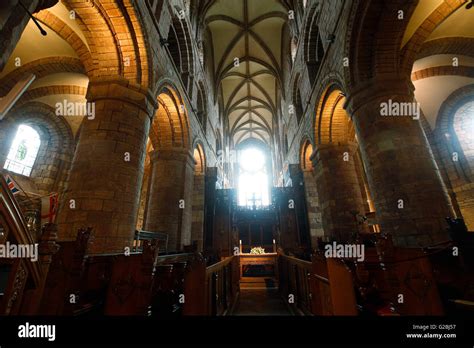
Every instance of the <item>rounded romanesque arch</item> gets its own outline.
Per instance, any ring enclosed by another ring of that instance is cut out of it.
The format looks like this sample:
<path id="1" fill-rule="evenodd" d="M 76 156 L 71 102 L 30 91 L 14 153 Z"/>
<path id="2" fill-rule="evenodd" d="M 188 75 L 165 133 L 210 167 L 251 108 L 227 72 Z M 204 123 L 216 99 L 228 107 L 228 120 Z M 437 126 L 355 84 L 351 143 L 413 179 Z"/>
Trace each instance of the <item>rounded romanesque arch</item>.
<path id="1" fill-rule="evenodd" d="M 87 60 L 88 74 L 91 79 L 96 78 L 100 79 L 107 76 L 119 76 L 129 80 L 134 83 L 149 87 L 153 84 L 152 71 L 148 59 L 149 46 L 140 26 L 141 19 L 132 2 L 127 0 L 120 5 L 114 2 L 108 3 L 106 7 L 100 2 L 92 2 L 85 0 L 72 1 L 68 0 L 63 2 L 69 11 L 73 11 L 77 23 L 80 28 L 89 48 L 91 61 Z"/>
<path id="2" fill-rule="evenodd" d="M 189 25 L 183 16 L 185 11 L 176 6 L 171 8 L 171 5 L 169 10 L 172 17 L 172 21 L 169 28 L 166 46 L 171 55 L 176 68 L 186 90 L 190 94 L 192 93 L 192 89 L 194 77 L 194 54 Z"/>
<path id="3" fill-rule="evenodd" d="M 355 130 L 348 114 L 344 108 L 346 100 L 345 94 L 335 85 L 331 85 L 323 93 L 317 105 L 314 127 L 315 135 L 314 139 L 316 144 L 322 144 L 355 141 Z"/>
<path id="4" fill-rule="evenodd" d="M 309 171 L 312 169 L 312 165 L 311 156 L 313 152 L 313 147 L 309 139 L 308 138 L 304 139 L 300 148 L 300 166 L 303 171 Z"/>
<path id="5" fill-rule="evenodd" d="M 190 137 L 189 123 L 185 107 L 182 99 L 174 87 L 169 84 L 166 84 L 159 89 L 159 93 L 157 98 L 158 102 L 158 109 L 155 114 L 153 122 L 150 131 L 150 138 L 155 149 L 170 147 L 180 147 L 185 149 L 189 149 Z"/>
<path id="6" fill-rule="evenodd" d="M 324 53 L 324 48 L 320 32 L 318 25 L 318 18 L 319 16 L 318 5 L 314 5 L 309 11 L 308 19 L 307 24 L 304 31 L 304 60 L 306 64 L 310 83 L 312 84 L 314 83 L 320 66 L 321 66 Z"/>
<path id="7" fill-rule="evenodd" d="M 300 75 L 297 75 L 295 78 L 292 89 L 292 104 L 290 107 L 290 115 L 295 115 L 296 119 L 298 125 L 303 117 L 303 113 L 304 111 L 302 98 L 300 90 L 301 86 L 300 85 L 302 80 Z"/>
<path id="8" fill-rule="evenodd" d="M 193 151 L 193 155 L 195 163 L 194 171 L 195 175 L 203 175 L 205 174 L 206 166 L 206 161 L 204 149 L 201 142 L 200 141 L 196 143 L 196 144 Z"/>
<path id="9" fill-rule="evenodd" d="M 344 70 L 346 83 L 352 89 L 364 82 L 385 73 L 388 78 L 390 74 L 399 75 L 399 55 L 404 32 L 409 20 L 399 20 L 400 14 L 405 19 L 410 17 L 415 9 L 417 3 L 401 0 L 389 1 L 359 1 L 353 2 L 352 9 L 347 30 L 347 38 L 345 42 L 344 55 L 350 68 Z M 405 77 L 409 79 L 409 72 Z"/>
<path id="10" fill-rule="evenodd" d="M 451 195 L 451 199 L 454 200 L 453 205 L 458 208 L 468 227 L 474 226 L 474 206 L 471 202 L 470 198 L 473 193 L 472 184 L 474 181 L 474 140 L 472 134 L 474 134 L 474 128 L 472 114 L 472 110 L 474 103 L 474 85 L 470 84 L 455 91 L 444 101 L 439 111 L 435 129 L 433 133 L 434 137 L 434 143 L 437 149 L 439 156 L 440 164 L 445 168 L 449 182 L 449 186 L 454 194 Z"/>

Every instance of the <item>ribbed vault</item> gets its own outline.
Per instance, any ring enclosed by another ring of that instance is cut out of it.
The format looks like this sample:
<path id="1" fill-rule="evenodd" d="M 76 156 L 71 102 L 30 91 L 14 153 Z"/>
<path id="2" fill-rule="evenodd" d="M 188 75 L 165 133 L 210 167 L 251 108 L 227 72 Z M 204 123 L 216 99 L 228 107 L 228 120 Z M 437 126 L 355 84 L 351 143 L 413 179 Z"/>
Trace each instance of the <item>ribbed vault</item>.
<path id="1" fill-rule="evenodd" d="M 235 145 L 249 138 L 259 139 L 268 144 L 272 143 L 272 133 L 275 126 L 276 113 L 281 83 L 281 47 L 283 27 L 288 17 L 288 12 L 279 0 L 241 0 L 239 1 L 209 1 L 205 17 L 205 23 L 210 33 L 211 41 L 209 45 L 213 51 L 212 57 L 214 70 L 215 82 L 222 97 L 223 113 L 226 118 L 230 137 Z"/>

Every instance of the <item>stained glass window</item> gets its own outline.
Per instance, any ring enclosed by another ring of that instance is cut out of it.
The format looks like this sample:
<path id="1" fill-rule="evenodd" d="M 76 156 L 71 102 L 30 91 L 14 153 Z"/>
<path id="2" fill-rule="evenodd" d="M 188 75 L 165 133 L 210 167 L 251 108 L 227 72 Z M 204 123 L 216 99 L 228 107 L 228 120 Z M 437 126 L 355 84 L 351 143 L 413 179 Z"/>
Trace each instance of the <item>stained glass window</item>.
<path id="1" fill-rule="evenodd" d="M 9 151 L 4 167 L 4 169 L 26 176 L 30 176 L 34 164 L 38 153 L 41 142 L 39 134 L 31 127 L 24 125 L 19 125 L 17 132 Z"/>
<path id="2" fill-rule="evenodd" d="M 269 186 L 266 162 L 266 158 L 263 152 L 255 148 L 248 148 L 240 152 L 239 157 L 239 162 L 240 172 L 238 184 L 238 202 L 239 206 L 256 207 L 268 206 L 270 204 L 269 197 Z"/>

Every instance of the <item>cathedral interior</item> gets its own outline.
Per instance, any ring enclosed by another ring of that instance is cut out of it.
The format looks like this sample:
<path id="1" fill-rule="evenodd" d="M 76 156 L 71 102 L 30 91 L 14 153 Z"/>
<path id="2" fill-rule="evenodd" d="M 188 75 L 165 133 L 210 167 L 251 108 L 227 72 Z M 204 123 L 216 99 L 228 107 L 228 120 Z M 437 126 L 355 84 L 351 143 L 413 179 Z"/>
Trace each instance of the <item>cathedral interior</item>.
<path id="1" fill-rule="evenodd" d="M 148 316 L 167 319 L 188 316 L 346 316 L 369 317 L 472 315 L 474 308 L 474 2 L 464 0 L 7 0 L 0 3 L 0 316 Z"/>

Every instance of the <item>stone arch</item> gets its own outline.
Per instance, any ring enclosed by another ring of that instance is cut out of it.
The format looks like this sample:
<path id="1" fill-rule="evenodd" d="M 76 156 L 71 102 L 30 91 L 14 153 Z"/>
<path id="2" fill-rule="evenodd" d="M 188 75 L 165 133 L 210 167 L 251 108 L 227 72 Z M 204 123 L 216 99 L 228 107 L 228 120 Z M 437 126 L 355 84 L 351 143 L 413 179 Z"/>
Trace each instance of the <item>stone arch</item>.
<path id="1" fill-rule="evenodd" d="M 466 149 L 460 138 L 459 128 L 455 123 L 458 110 L 469 102 L 474 102 L 474 83 L 460 88 L 452 93 L 444 102 L 439 110 L 434 136 L 438 151 L 440 160 L 446 171 L 450 186 L 455 195 L 450 197 L 455 200 L 452 205 L 458 208 L 470 231 L 474 226 L 474 205 L 471 198 L 474 193 L 472 186 L 474 181 L 474 177 L 472 149 L 474 146 L 470 140 L 468 144 L 470 152 L 466 153 Z M 464 133 L 468 132 L 472 135 L 472 130 L 466 129 Z"/>
<path id="2" fill-rule="evenodd" d="M 301 170 L 306 171 L 311 171 L 312 167 L 312 163 L 311 159 L 310 159 L 313 152 L 313 147 L 308 137 L 304 137 L 301 143 L 300 150 L 300 164 Z"/>
<path id="3" fill-rule="evenodd" d="M 454 126 L 454 118 L 459 108 L 474 99 L 474 83 L 463 87 L 453 92 L 444 102 L 441 106 L 438 115 L 436 123 L 436 127 L 434 132 L 439 144 L 444 144 L 440 150 L 441 158 L 445 165 L 454 169 L 456 176 L 451 175 L 450 181 L 454 181 L 454 187 L 458 180 L 458 185 L 461 183 L 468 183 L 473 181 L 473 171 L 466 158 L 460 141 Z M 453 161 L 453 153 L 459 154 L 458 161 Z M 448 172 L 454 172 L 448 170 Z"/>
<path id="4" fill-rule="evenodd" d="M 189 124 L 184 104 L 176 88 L 169 84 L 164 84 L 159 90 L 157 99 L 158 101 L 158 109 L 155 114 L 154 120 L 150 130 L 150 136 L 154 149 L 166 147 L 181 147 L 189 150 L 190 137 Z"/>
<path id="5" fill-rule="evenodd" d="M 21 124 L 29 125 L 39 133 L 41 140 L 41 144 L 39 152 L 31 174 L 31 178 L 41 194 L 46 194 L 50 192 L 60 192 L 64 189 L 65 183 L 71 164 L 74 151 L 74 138 L 71 130 L 68 124 L 62 116 L 57 116 L 54 109 L 46 104 L 38 102 L 29 102 L 11 110 L 4 119 L 5 124 L 0 130 L 0 162 L 2 169 L 14 136 L 16 133 L 14 129 Z"/>
<path id="6" fill-rule="evenodd" d="M 178 6 L 173 9 L 169 9 L 172 16 L 172 22 L 168 34 L 167 43 L 167 47 L 169 51 L 177 69 L 183 83 L 184 88 L 188 91 L 190 91 L 193 85 L 194 67 L 194 57 L 192 43 L 192 37 L 186 20 L 178 18 L 181 10 Z"/>
<path id="7" fill-rule="evenodd" d="M 301 119 L 303 118 L 303 111 L 304 113 L 302 99 L 300 90 L 301 76 L 299 73 L 295 78 L 295 80 L 293 84 L 292 93 L 292 104 L 293 108 L 292 113 L 296 115 L 297 124 L 299 124 Z"/>
<path id="8" fill-rule="evenodd" d="M 349 57 L 350 69 L 345 68 L 345 79 L 349 87 L 353 88 L 362 82 L 383 74 L 393 74 L 398 75 L 400 63 L 400 47 L 408 20 L 399 20 L 396 14 L 403 10 L 404 18 L 410 18 L 416 7 L 416 2 L 400 0 L 392 1 L 353 1 L 348 27 L 343 57 Z M 407 72 L 407 80 L 410 72 Z"/>
<path id="9" fill-rule="evenodd" d="M 65 23 L 59 18 L 49 11 L 45 10 L 36 14 L 37 19 L 48 27 L 55 32 L 73 48 L 79 57 L 86 70 L 88 74 L 92 71 L 92 59 L 91 54 L 88 47 L 76 33 Z"/>
<path id="10" fill-rule="evenodd" d="M 194 147 L 193 156 L 195 161 L 195 165 L 194 170 L 195 175 L 203 175 L 205 174 L 206 166 L 206 158 L 204 148 L 201 141 L 197 141 Z"/>
<path id="11" fill-rule="evenodd" d="M 206 133 L 207 123 L 207 99 L 204 93 L 205 89 L 203 84 L 201 80 L 198 84 L 197 102 L 196 107 L 197 105 L 197 115 L 200 122 L 204 131 L 204 135 Z"/>
<path id="12" fill-rule="evenodd" d="M 148 86 L 152 81 L 149 75 L 149 70 L 147 45 L 138 24 L 139 18 L 133 4 L 128 0 L 116 3 L 112 2 L 105 4 L 98 1 L 79 0 L 75 1 L 68 0 L 63 2 L 68 9 L 75 12 L 77 22 L 87 41 L 92 59 L 92 68 L 89 77 L 99 78 L 106 76 L 121 76 L 135 83 Z"/>
<path id="13" fill-rule="evenodd" d="M 350 118 L 344 107 L 346 100 L 345 95 L 337 85 L 330 85 L 324 92 L 319 101 L 316 112 L 316 117 L 314 125 L 315 137 L 315 144 L 324 144 L 336 142 L 340 142 L 355 141 L 355 130 Z"/>
<path id="14" fill-rule="evenodd" d="M 314 5 L 309 11 L 308 19 L 309 19 L 306 23 L 304 41 L 304 46 L 303 50 L 304 56 L 304 60 L 306 64 L 308 72 L 309 79 L 311 84 L 313 84 L 315 80 L 324 55 L 324 49 L 319 29 L 317 22 L 318 22 L 319 13 L 317 10 L 317 5 Z"/>
<path id="15" fill-rule="evenodd" d="M 52 73 L 57 73 L 68 72 L 72 73 L 87 74 L 80 59 L 69 57 L 47 57 L 27 63 L 9 73 L 0 80 L 0 94 L 7 94 L 19 80 L 28 74 L 34 74 L 37 80 Z"/>
<path id="16" fill-rule="evenodd" d="M 424 42 L 417 54 L 416 59 L 421 59 L 430 56 L 440 54 L 465 55 L 465 56 L 474 57 L 474 38 L 462 37 L 447 37 L 445 38 L 435 39 Z"/>
<path id="17" fill-rule="evenodd" d="M 25 92 L 22 96 L 17 105 L 23 104 L 28 102 L 32 100 L 51 95 L 64 94 L 84 96 L 85 97 L 87 91 L 85 87 L 73 85 L 56 85 L 52 86 L 44 86 L 31 89 Z"/>
<path id="18" fill-rule="evenodd" d="M 411 72 L 413 64 L 417 58 L 418 53 L 422 49 L 424 42 L 428 39 L 431 34 L 441 23 L 458 9 L 464 5 L 465 1 L 449 0 L 444 0 L 423 22 L 418 28 L 414 34 L 403 48 L 401 54 L 401 66 L 404 71 L 408 73 Z"/>

